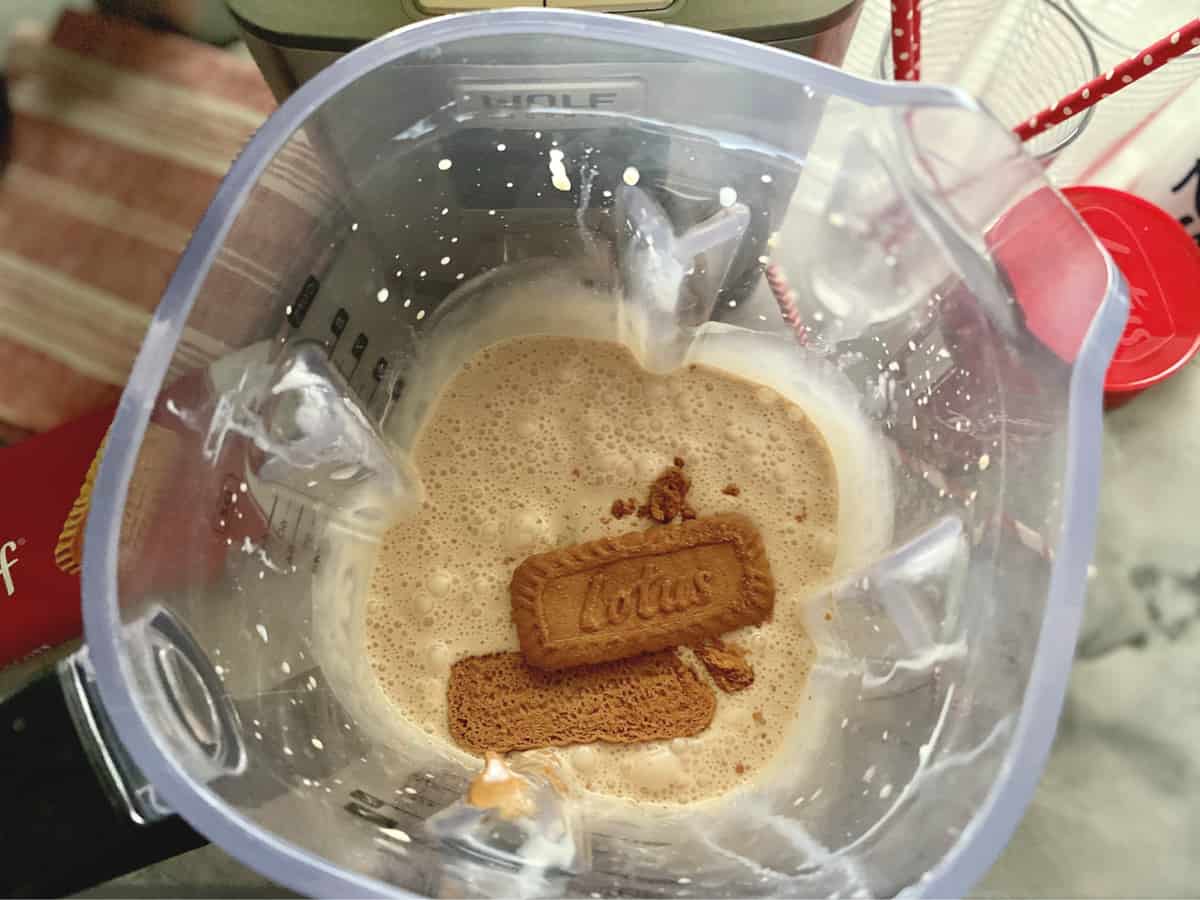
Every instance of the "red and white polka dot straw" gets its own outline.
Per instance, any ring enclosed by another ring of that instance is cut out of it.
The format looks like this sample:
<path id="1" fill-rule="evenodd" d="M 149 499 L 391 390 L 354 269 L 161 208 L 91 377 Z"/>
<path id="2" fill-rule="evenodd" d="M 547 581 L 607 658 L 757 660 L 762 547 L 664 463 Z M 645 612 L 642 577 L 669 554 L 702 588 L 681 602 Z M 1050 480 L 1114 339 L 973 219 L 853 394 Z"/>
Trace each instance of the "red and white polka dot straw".
<path id="1" fill-rule="evenodd" d="M 808 344 L 808 332 L 801 319 L 796 304 L 796 296 L 789 283 L 781 267 L 775 263 L 768 263 L 764 270 L 767 284 L 778 305 L 785 322 L 791 327 L 798 343 L 802 346 Z"/>
<path id="2" fill-rule="evenodd" d="M 898 81 L 920 81 L 920 36 L 921 22 L 919 0 L 892 0 L 892 32 L 893 78 Z"/>
<path id="3" fill-rule="evenodd" d="M 1026 141 L 1061 123 L 1154 71 L 1173 59 L 1200 46 L 1200 18 L 1197 18 L 1087 83 L 1050 106 L 1031 116 L 1013 129 L 1021 141 Z"/>

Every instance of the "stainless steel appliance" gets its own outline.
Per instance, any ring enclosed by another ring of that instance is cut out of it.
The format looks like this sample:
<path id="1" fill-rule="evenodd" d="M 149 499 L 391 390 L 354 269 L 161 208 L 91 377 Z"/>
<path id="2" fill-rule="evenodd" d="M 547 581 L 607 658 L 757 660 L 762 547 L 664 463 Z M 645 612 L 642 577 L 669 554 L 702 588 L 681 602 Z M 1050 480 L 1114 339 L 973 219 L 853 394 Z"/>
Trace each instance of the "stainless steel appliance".
<path id="1" fill-rule="evenodd" d="M 514 3 L 503 0 L 256 0 L 227 0 L 255 59 L 277 97 L 281 99 L 347 51 L 398 27 L 447 14 L 518 6 L 581 9 L 626 15 L 741 37 L 838 65 L 844 56 L 863 0 L 604 0 L 528 0 Z"/>

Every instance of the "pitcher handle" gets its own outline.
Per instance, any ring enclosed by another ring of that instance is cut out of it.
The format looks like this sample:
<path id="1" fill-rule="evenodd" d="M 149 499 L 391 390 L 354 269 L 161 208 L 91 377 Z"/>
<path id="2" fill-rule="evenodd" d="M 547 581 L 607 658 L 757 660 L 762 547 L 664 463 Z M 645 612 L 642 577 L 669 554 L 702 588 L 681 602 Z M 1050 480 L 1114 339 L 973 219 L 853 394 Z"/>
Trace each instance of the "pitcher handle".
<path id="1" fill-rule="evenodd" d="M 208 843 L 176 814 L 151 820 L 136 812 L 114 783 L 104 764 L 110 752 L 76 696 L 71 660 L 66 660 L 0 702 L 0 794 L 5 812 L 0 817 L 0 844 L 5 862 L 0 868 L 0 896 L 65 896 Z"/>

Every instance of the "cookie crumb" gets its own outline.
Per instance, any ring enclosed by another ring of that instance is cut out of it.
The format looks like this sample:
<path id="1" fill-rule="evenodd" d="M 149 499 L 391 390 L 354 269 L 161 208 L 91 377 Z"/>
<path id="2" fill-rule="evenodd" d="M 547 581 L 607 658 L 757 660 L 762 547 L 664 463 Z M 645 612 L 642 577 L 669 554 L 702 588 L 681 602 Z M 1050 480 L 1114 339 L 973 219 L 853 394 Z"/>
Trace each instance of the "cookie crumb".
<path id="1" fill-rule="evenodd" d="M 746 770 L 745 765 L 739 762 L 735 766 L 735 772 L 739 775 L 744 774 Z"/>
<path id="2" fill-rule="evenodd" d="M 683 468 L 685 466 L 685 462 L 683 458 L 679 456 L 675 456 L 673 462 L 675 467 L 679 468 Z"/>
<path id="3" fill-rule="evenodd" d="M 725 693 L 734 693 L 750 687 L 754 681 L 754 670 L 746 659 L 746 651 L 741 647 L 732 643 L 726 643 L 717 638 L 712 638 L 693 647 L 693 653 L 703 665 L 718 687 Z"/>
<path id="4" fill-rule="evenodd" d="M 697 516 L 696 511 L 690 506 L 684 506 L 681 511 L 681 518 L 685 521 L 694 520 Z"/>
<path id="5" fill-rule="evenodd" d="M 740 487 L 733 483 L 729 483 L 721 489 L 721 493 L 732 497 L 736 497 L 740 495 L 741 491 Z"/>
<path id="6" fill-rule="evenodd" d="M 577 467 L 571 470 L 572 476 L 577 479 L 581 477 L 581 470 Z"/>
<path id="7" fill-rule="evenodd" d="M 647 503 L 637 509 L 640 517 L 648 517 L 662 524 L 671 522 L 678 517 L 687 504 L 686 499 L 692 483 L 679 467 L 672 466 L 659 475 L 651 485 Z"/>
<path id="8" fill-rule="evenodd" d="M 832 621 L 833 617 L 832 613 L 829 611 L 824 612 L 824 619 L 827 621 Z"/>
<path id="9" fill-rule="evenodd" d="M 765 724 L 765 718 L 761 710 L 755 710 L 752 714 L 752 718 L 757 724 L 761 725 Z"/>
<path id="10" fill-rule="evenodd" d="M 621 519 L 637 511 L 637 506 L 635 498 L 631 498 L 625 499 L 619 498 L 613 501 L 610 511 L 614 519 Z"/>

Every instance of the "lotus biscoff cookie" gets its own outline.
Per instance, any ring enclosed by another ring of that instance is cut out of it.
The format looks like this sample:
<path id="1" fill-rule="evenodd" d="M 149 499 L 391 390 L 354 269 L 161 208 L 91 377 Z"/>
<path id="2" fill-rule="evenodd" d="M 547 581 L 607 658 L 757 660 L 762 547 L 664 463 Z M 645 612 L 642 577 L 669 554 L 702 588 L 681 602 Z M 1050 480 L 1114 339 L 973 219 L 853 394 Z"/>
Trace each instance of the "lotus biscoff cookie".
<path id="1" fill-rule="evenodd" d="M 620 659 L 686 644 L 695 644 L 738 627 L 760 623 L 771 616 L 776 589 L 759 534 L 748 518 L 732 512 L 586 543 L 531 556 L 516 569 L 511 582 L 512 612 L 525 660 L 535 667 L 551 670 Z"/>

